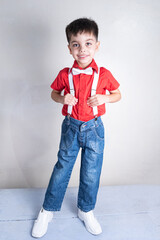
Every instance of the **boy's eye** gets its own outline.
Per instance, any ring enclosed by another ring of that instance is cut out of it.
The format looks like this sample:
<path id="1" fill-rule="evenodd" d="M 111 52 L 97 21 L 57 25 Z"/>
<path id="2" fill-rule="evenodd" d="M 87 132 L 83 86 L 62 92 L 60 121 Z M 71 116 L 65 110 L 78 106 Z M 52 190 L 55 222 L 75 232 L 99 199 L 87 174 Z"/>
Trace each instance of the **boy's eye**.
<path id="1" fill-rule="evenodd" d="M 73 43 L 73 47 L 75 47 L 75 48 L 80 46 L 78 45 L 80 44 L 75 43 L 74 45 Z"/>
<path id="2" fill-rule="evenodd" d="M 87 42 L 86 45 L 88 46 L 92 45 L 91 42 Z"/>

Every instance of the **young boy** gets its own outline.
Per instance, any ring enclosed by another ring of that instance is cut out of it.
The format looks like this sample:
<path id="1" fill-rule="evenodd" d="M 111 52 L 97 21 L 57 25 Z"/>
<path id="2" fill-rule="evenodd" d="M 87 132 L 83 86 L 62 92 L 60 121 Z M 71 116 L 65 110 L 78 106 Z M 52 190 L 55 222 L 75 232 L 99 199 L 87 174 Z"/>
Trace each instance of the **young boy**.
<path id="1" fill-rule="evenodd" d="M 58 160 L 54 168 L 45 196 L 43 206 L 33 227 L 32 232 L 32 237 L 41 237 L 47 232 L 48 224 L 51 220 L 53 216 L 53 212 L 60 210 L 73 167 L 80 148 L 82 148 L 81 157 L 80 180 L 77 205 L 78 207 L 78 216 L 84 223 L 87 230 L 92 234 L 97 235 L 102 232 L 101 227 L 97 220 L 94 216 L 93 211 L 95 207 L 98 190 L 102 164 L 103 160 L 104 140 L 104 128 L 101 117 L 105 112 L 105 103 L 110 103 L 119 101 L 121 97 L 119 89 L 119 84 L 108 70 L 102 67 L 99 69 L 94 59 L 95 54 L 99 48 L 100 43 L 98 40 L 98 27 L 94 20 L 84 18 L 80 18 L 70 23 L 66 28 L 66 34 L 68 42 L 68 48 L 75 61 L 71 69 L 67 68 L 61 70 L 51 86 L 52 90 L 51 96 L 54 101 L 63 104 L 62 113 L 65 117 L 62 124 L 61 137 L 58 154 Z M 64 96 L 60 95 L 64 88 Z M 110 94 L 106 96 L 106 89 Z"/>

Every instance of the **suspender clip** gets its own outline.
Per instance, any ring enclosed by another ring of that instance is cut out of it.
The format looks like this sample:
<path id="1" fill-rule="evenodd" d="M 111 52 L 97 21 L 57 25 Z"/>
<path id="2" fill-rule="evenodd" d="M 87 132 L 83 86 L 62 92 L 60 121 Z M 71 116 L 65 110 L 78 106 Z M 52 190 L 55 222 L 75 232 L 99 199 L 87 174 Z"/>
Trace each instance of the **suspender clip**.
<path id="1" fill-rule="evenodd" d="M 67 115 L 68 121 L 70 118 L 70 114 Z"/>

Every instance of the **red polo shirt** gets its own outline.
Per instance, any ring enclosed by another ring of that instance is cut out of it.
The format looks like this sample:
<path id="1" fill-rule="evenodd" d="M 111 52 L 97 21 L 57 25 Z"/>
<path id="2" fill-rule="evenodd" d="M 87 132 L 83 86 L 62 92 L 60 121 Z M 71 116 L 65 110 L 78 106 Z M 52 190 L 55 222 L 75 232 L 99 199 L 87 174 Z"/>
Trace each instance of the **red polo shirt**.
<path id="1" fill-rule="evenodd" d="M 77 75 L 73 75 L 73 82 L 75 90 L 75 96 L 78 100 L 78 102 L 74 107 L 73 105 L 72 112 L 71 117 L 72 117 L 81 121 L 88 121 L 94 118 L 93 112 L 93 108 L 87 105 L 87 100 L 91 95 L 91 89 L 93 81 L 94 73 L 91 75 L 81 74 Z M 103 67 L 100 68 L 100 73 L 97 87 L 96 94 L 106 94 L 106 90 L 111 91 L 116 90 L 119 86 L 120 85 L 111 73 L 111 72 Z M 61 92 L 64 88 L 64 95 L 71 92 L 70 91 L 68 78 L 68 74 L 69 68 L 64 68 L 64 69 L 60 71 L 58 75 L 54 81 L 51 85 L 51 88 L 55 90 Z M 106 111 L 105 107 L 105 104 L 103 104 L 98 106 L 98 116 L 104 115 Z M 98 69 L 97 65 L 94 60 L 93 60 L 89 66 L 87 67 L 92 67 L 94 71 L 95 70 L 98 71 Z M 68 109 L 68 105 L 63 105 L 62 112 L 62 113 L 65 117 L 68 113 L 67 111 Z M 75 61 L 72 67 L 81 69 L 76 61 Z"/>

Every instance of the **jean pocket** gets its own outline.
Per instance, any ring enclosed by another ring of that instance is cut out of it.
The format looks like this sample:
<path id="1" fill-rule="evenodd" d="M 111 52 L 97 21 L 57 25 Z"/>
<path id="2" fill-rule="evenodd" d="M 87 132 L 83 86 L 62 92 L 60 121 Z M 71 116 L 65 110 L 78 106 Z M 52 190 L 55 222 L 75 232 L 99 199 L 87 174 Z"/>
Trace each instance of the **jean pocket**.
<path id="1" fill-rule="evenodd" d="M 97 137 L 98 138 L 101 140 L 104 140 L 104 134 L 105 136 L 104 131 L 104 127 L 102 123 L 100 124 L 99 125 L 94 127 L 94 130 Z"/>
<path id="2" fill-rule="evenodd" d="M 74 139 L 76 135 L 76 131 L 75 129 L 71 129 L 73 128 L 69 125 L 64 124 L 64 126 L 62 126 L 62 130 L 60 144 L 60 149 L 65 150 L 71 148 L 74 142 Z"/>
<path id="3" fill-rule="evenodd" d="M 69 131 L 70 126 L 69 122 L 65 120 L 64 120 L 62 124 L 61 133 L 62 134 L 67 134 L 68 129 Z"/>
<path id="4" fill-rule="evenodd" d="M 88 147 L 87 145 L 88 149 L 89 149 L 94 152 L 98 154 L 99 154 L 103 153 L 104 149 L 104 129 L 100 131 L 94 128 L 93 129 L 93 130 L 88 133 L 88 142 L 87 140 Z"/>

